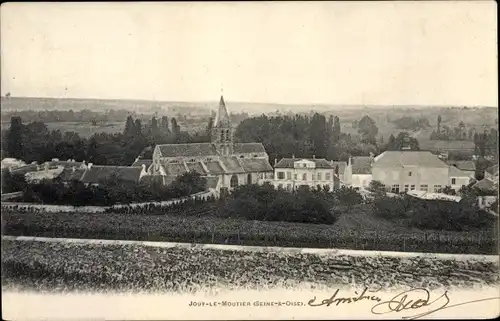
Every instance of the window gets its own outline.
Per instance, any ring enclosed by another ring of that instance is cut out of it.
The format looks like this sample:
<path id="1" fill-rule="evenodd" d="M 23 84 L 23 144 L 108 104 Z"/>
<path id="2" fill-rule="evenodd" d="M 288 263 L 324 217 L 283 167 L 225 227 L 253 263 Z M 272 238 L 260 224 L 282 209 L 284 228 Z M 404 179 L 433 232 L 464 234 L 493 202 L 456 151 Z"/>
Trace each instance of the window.
<path id="1" fill-rule="evenodd" d="M 230 180 L 230 187 L 232 188 L 236 188 L 238 185 L 238 177 L 235 175 L 233 175 Z"/>
<path id="2" fill-rule="evenodd" d="M 211 162 L 213 160 L 210 158 L 206 158 L 206 159 L 207 162 Z"/>
<path id="3" fill-rule="evenodd" d="M 408 176 L 412 176 L 412 172 L 410 172 L 409 171 Z"/>
<path id="4" fill-rule="evenodd" d="M 325 176 L 325 180 L 330 180 L 331 178 L 331 177 L 330 173 L 326 173 Z"/>
<path id="5" fill-rule="evenodd" d="M 428 185 L 421 185 L 420 188 L 420 190 L 425 191 L 427 192 L 428 190 Z"/>
<path id="6" fill-rule="evenodd" d="M 404 185 L 404 191 L 407 192 L 408 192 L 409 188 L 409 185 Z"/>
<path id="7" fill-rule="evenodd" d="M 307 165 L 305 164 L 303 164 L 303 166 L 305 169 Z"/>
<path id="8" fill-rule="evenodd" d="M 297 180 L 297 173 L 294 173 L 294 180 Z"/>
<path id="9" fill-rule="evenodd" d="M 456 184 L 456 178 L 452 178 L 451 182 L 453 186 L 454 185 Z"/>
<path id="10" fill-rule="evenodd" d="M 278 172 L 277 175 L 279 180 L 283 180 L 285 177 L 285 173 L 283 172 Z"/>
<path id="11" fill-rule="evenodd" d="M 410 190 L 415 190 L 415 185 L 411 185 L 410 188 Z"/>
<path id="12" fill-rule="evenodd" d="M 287 184 L 287 189 L 290 190 L 292 189 L 292 184 L 288 183 L 290 184 Z"/>
<path id="13" fill-rule="evenodd" d="M 281 189 L 283 188 L 283 184 L 279 183 L 281 184 L 278 184 L 278 188 Z"/>
<path id="14" fill-rule="evenodd" d="M 318 173 L 317 175 L 317 179 L 320 180 L 322 180 L 322 176 L 321 173 Z"/>
<path id="15" fill-rule="evenodd" d="M 434 185 L 434 192 L 439 193 L 440 193 L 442 189 L 441 185 Z"/>
<path id="16" fill-rule="evenodd" d="M 320 190 L 321 190 L 321 185 L 319 184 L 317 184 L 317 189 Z"/>
<path id="17" fill-rule="evenodd" d="M 291 180 L 292 177 L 292 173 L 291 172 L 287 172 L 287 179 L 290 180 Z"/>
<path id="18" fill-rule="evenodd" d="M 307 175 L 305 172 L 302 176 L 302 180 L 306 181 L 307 179 Z"/>
<path id="19" fill-rule="evenodd" d="M 252 174 L 249 173 L 247 176 L 247 184 L 250 185 L 252 184 Z"/>
<path id="20" fill-rule="evenodd" d="M 399 192 L 399 185 L 395 184 L 396 185 L 392 185 L 391 189 L 391 193 L 395 193 L 398 194 Z"/>

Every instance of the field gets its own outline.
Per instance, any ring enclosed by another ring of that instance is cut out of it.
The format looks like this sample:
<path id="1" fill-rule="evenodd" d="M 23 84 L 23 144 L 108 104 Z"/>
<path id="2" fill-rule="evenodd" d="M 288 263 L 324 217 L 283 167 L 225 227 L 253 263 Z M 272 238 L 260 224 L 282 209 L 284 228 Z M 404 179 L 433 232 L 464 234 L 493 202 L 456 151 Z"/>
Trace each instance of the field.
<path id="1" fill-rule="evenodd" d="M 189 292 L 206 291 L 210 289 L 255 289 L 294 288 L 306 284 L 313 287 L 331 287 L 342 285 L 394 288 L 418 286 L 434 289 L 442 287 L 475 287 L 496 284 L 499 280 L 498 263 L 487 260 L 460 260 L 419 257 L 404 258 L 389 256 L 353 256 L 345 255 L 278 252 L 254 252 L 210 249 L 204 248 L 165 248 L 140 245 L 120 245 L 80 244 L 61 242 L 46 242 L 23 240 L 4 240 L 2 248 L 2 288 L 31 289 L 62 292 L 69 291 L 106 291 Z"/>
<path id="2" fill-rule="evenodd" d="M 374 217 L 360 209 L 343 214 L 334 225 L 255 221 L 213 216 L 215 205 L 211 204 L 192 209 L 188 212 L 180 209 L 155 214 L 123 213 L 43 213 L 20 212 L 13 210 L 2 210 L 2 230 L 4 235 L 100 239 L 161 241 L 266 246 L 325 248 L 334 248 L 360 250 L 398 251 L 408 252 L 492 254 L 497 253 L 497 233 L 493 231 L 452 232 L 411 230 Z"/>

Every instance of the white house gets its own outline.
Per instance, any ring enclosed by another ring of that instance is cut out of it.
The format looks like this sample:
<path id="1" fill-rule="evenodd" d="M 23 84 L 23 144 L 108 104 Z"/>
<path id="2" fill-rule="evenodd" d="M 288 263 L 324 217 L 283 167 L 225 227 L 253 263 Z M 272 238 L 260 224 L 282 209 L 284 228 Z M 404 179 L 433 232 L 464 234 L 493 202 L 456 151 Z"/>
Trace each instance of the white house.
<path id="1" fill-rule="evenodd" d="M 350 157 L 347 166 L 345 173 L 345 177 L 346 185 L 350 186 L 356 189 L 366 189 L 369 185 L 372 180 L 372 164 L 374 160 L 373 156 L 361 156 L 357 157 Z"/>
<path id="2" fill-rule="evenodd" d="M 301 186 L 307 186 L 311 188 L 328 188 L 332 190 L 339 187 L 340 182 L 338 178 L 335 174 L 335 165 L 325 159 L 318 159 L 314 158 L 310 159 L 304 158 L 284 158 L 275 164 L 274 173 L 274 179 L 270 182 L 277 188 L 282 188 L 290 190 L 299 188 Z"/>
<path id="3" fill-rule="evenodd" d="M 381 182 L 393 193 L 407 192 L 411 190 L 420 190 L 428 192 L 440 193 L 444 187 L 450 183 L 449 166 L 435 155 L 428 151 L 413 151 L 407 150 L 405 151 L 386 151 L 374 158 L 372 165 L 372 175 L 373 179 Z"/>
<path id="4" fill-rule="evenodd" d="M 472 178 L 469 172 L 460 170 L 460 169 L 454 166 L 449 166 L 449 178 L 448 185 L 457 192 L 463 187 L 466 186 L 471 182 Z"/>

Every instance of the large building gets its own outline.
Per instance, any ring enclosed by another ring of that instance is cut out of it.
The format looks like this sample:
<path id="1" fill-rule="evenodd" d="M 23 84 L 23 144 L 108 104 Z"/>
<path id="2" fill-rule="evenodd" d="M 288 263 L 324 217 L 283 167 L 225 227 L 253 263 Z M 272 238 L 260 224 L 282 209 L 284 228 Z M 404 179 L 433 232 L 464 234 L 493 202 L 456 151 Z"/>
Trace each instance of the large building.
<path id="1" fill-rule="evenodd" d="M 267 178 L 272 177 L 273 169 L 269 162 L 268 154 L 261 143 L 234 143 L 234 131 L 229 113 L 224 100 L 221 95 L 218 111 L 213 125 L 210 143 L 176 144 L 164 144 L 155 146 L 153 153 L 152 162 L 149 172 L 154 175 L 160 175 L 168 177 L 175 177 L 190 171 L 195 171 L 206 177 L 218 177 L 221 182 L 216 185 L 223 189 L 230 190 L 240 185 L 251 184 L 260 184 Z"/>
<path id="2" fill-rule="evenodd" d="M 430 192 L 440 193 L 445 186 L 449 185 L 450 181 L 450 166 L 441 160 L 435 155 L 428 151 L 386 151 L 374 158 L 372 165 L 372 179 L 382 182 L 392 193 L 406 192 L 410 190 L 418 190 Z"/>
<path id="3" fill-rule="evenodd" d="M 340 181 L 335 172 L 337 165 L 339 168 L 339 175 L 340 173 L 340 167 L 339 165 L 325 159 L 318 159 L 314 158 L 310 159 L 292 157 L 294 158 L 284 158 L 275 164 L 275 170 L 274 177 L 271 181 L 275 187 L 290 190 L 296 189 L 302 186 L 307 186 L 311 188 L 327 188 L 331 190 L 339 187 Z"/>

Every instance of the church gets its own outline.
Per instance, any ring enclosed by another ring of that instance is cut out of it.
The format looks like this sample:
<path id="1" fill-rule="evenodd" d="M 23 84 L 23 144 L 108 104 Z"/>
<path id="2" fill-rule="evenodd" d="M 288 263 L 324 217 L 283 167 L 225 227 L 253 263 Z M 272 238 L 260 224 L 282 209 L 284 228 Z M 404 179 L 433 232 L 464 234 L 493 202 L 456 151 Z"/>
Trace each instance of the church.
<path id="1" fill-rule="evenodd" d="M 261 143 L 234 143 L 234 131 L 229 113 L 223 97 L 221 96 L 218 109 L 211 133 L 211 142 L 207 143 L 177 144 L 166 144 L 156 145 L 153 152 L 152 162 L 149 172 L 154 175 L 161 175 L 165 184 L 188 171 L 195 171 L 215 182 L 213 189 L 229 191 L 240 185 L 251 184 L 260 184 L 273 176 L 273 169 L 269 162 L 269 156 Z"/>

